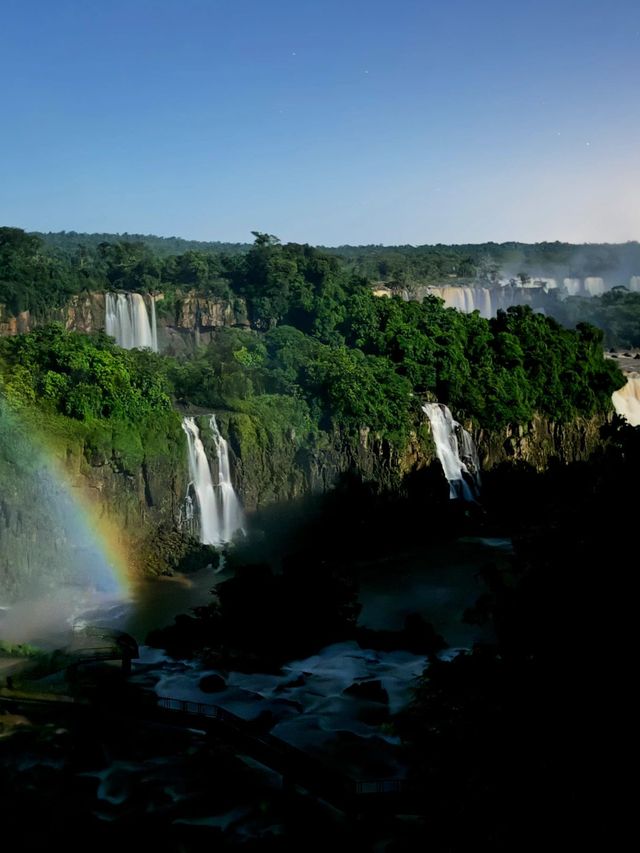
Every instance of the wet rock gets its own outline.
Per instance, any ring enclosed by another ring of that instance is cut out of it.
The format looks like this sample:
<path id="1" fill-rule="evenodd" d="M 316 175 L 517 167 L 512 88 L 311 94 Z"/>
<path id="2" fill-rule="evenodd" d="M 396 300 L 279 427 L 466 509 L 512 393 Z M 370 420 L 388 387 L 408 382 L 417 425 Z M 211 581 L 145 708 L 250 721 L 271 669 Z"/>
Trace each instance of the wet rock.
<path id="1" fill-rule="evenodd" d="M 227 686 L 225 680 L 220 675 L 214 674 L 209 674 L 201 678 L 198 685 L 200 690 L 205 693 L 216 693 L 225 690 Z"/>
<path id="2" fill-rule="evenodd" d="M 305 686 L 306 682 L 305 674 L 300 674 L 295 678 L 289 681 L 277 686 L 275 692 L 281 692 L 286 690 Z"/>
<path id="3" fill-rule="evenodd" d="M 378 679 L 365 681 L 355 682 L 343 690 L 343 694 L 353 696 L 357 698 L 384 704 L 388 704 L 389 699 L 387 691 L 382 686 L 382 682 Z"/>

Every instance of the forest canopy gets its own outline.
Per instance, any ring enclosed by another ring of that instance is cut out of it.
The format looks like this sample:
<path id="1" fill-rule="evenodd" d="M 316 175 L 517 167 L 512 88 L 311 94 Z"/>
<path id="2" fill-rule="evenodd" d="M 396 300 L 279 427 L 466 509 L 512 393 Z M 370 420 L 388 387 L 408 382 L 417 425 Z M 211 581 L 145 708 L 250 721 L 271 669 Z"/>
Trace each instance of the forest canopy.
<path id="1" fill-rule="evenodd" d="M 8 392 L 18 398 L 36 401 L 68 417 L 86 421 L 103 417 L 132 421 L 176 404 L 245 412 L 251 406 L 274 416 L 273 400 L 279 400 L 308 431 L 368 428 L 402 446 L 416 421 L 420 400 L 430 398 L 448 404 L 459 417 L 489 429 L 529 421 L 536 412 L 558 422 L 611 409 L 610 394 L 624 382 L 613 362 L 604 359 L 602 332 L 581 322 L 572 331 L 524 306 L 514 307 L 490 320 L 444 308 L 440 299 L 429 295 L 422 303 L 373 297 L 369 281 L 334 255 L 307 245 L 283 244 L 272 235 L 256 232 L 254 244 L 246 252 L 237 254 L 189 252 L 161 257 L 142 242 L 99 243 L 96 247 L 79 246 L 73 254 L 17 229 L 0 229 L 0 299 L 13 311 L 28 309 L 46 316 L 48 306 L 62 304 L 71 294 L 96 288 L 165 292 L 165 304 L 188 289 L 222 298 L 243 298 L 247 306 L 252 329 L 219 328 L 211 343 L 188 360 L 121 350 L 102 333 L 86 338 L 55 326 L 0 342 L 0 369 Z"/>

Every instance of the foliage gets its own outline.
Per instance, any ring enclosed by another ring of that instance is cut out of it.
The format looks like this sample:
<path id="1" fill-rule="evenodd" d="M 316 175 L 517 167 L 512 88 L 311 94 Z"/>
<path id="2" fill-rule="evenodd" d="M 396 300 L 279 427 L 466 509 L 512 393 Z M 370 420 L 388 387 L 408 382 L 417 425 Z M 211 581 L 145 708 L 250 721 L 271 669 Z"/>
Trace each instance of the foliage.
<path id="1" fill-rule="evenodd" d="M 607 347 L 633 348 L 640 347 L 640 293 L 631 292 L 620 286 L 596 298 L 571 297 L 562 302 L 557 315 L 562 322 L 570 326 L 582 321 L 591 323 L 603 330 L 604 342 Z"/>
<path id="2" fill-rule="evenodd" d="M 0 379 L 3 398 L 13 407 L 21 410 L 23 419 L 46 437 L 49 445 L 70 448 L 82 446 L 87 459 L 101 465 L 109 458 L 125 470 L 134 472 L 148 454 L 172 454 L 172 439 L 179 429 L 179 420 L 173 409 L 169 384 L 161 361 L 149 352 L 121 350 L 107 335 L 99 334 L 90 337 L 70 332 L 55 324 L 25 335 L 0 339 Z"/>
<path id="3" fill-rule="evenodd" d="M 450 406 L 458 416 L 490 429 L 525 422 L 538 412 L 558 422 L 610 409 L 610 393 L 624 383 L 613 364 L 602 359 L 602 334 L 583 323 L 571 331 L 525 307 L 512 308 L 492 321 L 446 309 L 438 298 L 429 295 L 422 303 L 374 297 L 367 282 L 336 256 L 305 245 L 283 244 L 273 235 L 256 232 L 254 245 L 243 254 L 205 253 L 192 250 L 166 257 L 154 254 L 146 243 L 125 241 L 80 246 L 76 253 L 55 254 L 34 236 L 12 228 L 0 231 L 0 279 L 8 283 L 8 299 L 37 307 L 81 286 L 166 291 L 171 298 L 190 290 L 224 299 L 245 299 L 253 331 L 222 327 L 192 359 L 179 360 L 141 352 L 122 352 L 102 335 L 87 339 L 53 327 L 0 344 L 7 397 L 90 424 L 112 418 L 121 426 L 111 432 L 112 447 L 121 447 L 122 424 L 140 423 L 170 409 L 172 396 L 180 406 L 237 413 L 235 430 L 263 451 L 270 442 L 258 436 L 262 428 L 284 436 L 287 417 L 298 436 L 313 436 L 338 428 L 354 435 L 364 427 L 402 448 L 419 418 L 419 399 L 429 395 Z M 497 252 L 503 260 L 523 251 L 525 257 L 566 262 L 571 253 L 564 244 L 541 244 L 530 251 L 514 244 Z M 142 440 L 124 439 L 131 461 L 141 457 Z M 106 451 L 107 437 L 96 428 L 92 445 L 98 455 Z M 460 255 L 461 247 L 435 247 L 429 256 Z M 492 265 L 473 255 L 488 276 L 495 274 Z M 402 247 L 405 257 L 415 257 L 411 247 Z M 616 303 L 624 297 L 607 295 Z"/>
<path id="4" fill-rule="evenodd" d="M 8 397 L 26 400 L 37 398 L 45 409 L 62 413 L 79 420 L 113 417 L 135 421 L 157 412 L 172 410 L 166 380 L 157 363 L 147 352 L 121 350 L 106 334 L 89 337 L 67 332 L 58 324 L 35 330 L 32 334 L 1 339 L 0 344 L 0 366 L 5 377 L 5 391 Z"/>

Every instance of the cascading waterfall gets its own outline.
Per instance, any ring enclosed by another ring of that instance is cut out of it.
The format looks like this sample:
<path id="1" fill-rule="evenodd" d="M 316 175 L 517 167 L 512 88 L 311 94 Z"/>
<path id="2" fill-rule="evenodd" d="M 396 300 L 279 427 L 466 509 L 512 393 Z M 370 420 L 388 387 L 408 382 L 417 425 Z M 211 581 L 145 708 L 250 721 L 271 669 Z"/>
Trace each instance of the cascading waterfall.
<path id="1" fill-rule="evenodd" d="M 154 296 L 150 294 L 151 314 L 151 346 L 153 352 L 159 352 L 158 343 L 157 327 L 156 302 Z"/>
<path id="2" fill-rule="evenodd" d="M 464 313 L 471 313 L 477 309 L 483 318 L 489 319 L 497 315 L 498 310 L 505 310 L 513 305 L 528 304 L 534 304 L 541 299 L 537 295 L 536 290 L 543 291 L 542 283 L 538 288 L 532 288 L 514 287 L 509 285 L 492 287 L 449 286 L 439 287 L 433 286 L 426 288 L 427 294 L 436 296 L 443 299 L 446 308 L 454 308 Z"/>
<path id="3" fill-rule="evenodd" d="M 640 374 L 636 373 L 627 374 L 627 382 L 623 387 L 612 394 L 612 402 L 617 413 L 628 421 L 631 426 L 640 426 Z"/>
<path id="4" fill-rule="evenodd" d="M 470 433 L 457 423 L 457 433 L 460 456 L 463 464 L 472 478 L 476 492 L 479 492 L 481 482 L 480 471 L 481 470 L 480 461 L 476 446 Z"/>
<path id="5" fill-rule="evenodd" d="M 502 279 L 493 287 L 467 286 L 430 286 L 421 290 L 421 294 L 434 295 L 444 300 L 446 308 L 454 308 L 464 313 L 470 313 L 477 309 L 481 316 L 488 319 L 496 316 L 498 311 L 517 305 L 530 305 L 534 310 L 545 313 L 545 309 L 552 305 L 555 298 L 563 299 L 569 296 L 595 297 L 601 295 L 615 286 L 615 280 L 605 281 L 600 277 L 591 276 L 583 278 L 567 277 L 563 278 L 561 288 L 557 279 L 537 277 L 526 284 L 515 283 L 511 280 Z M 633 292 L 640 292 L 640 276 L 630 276 L 628 288 Z M 557 298 L 553 295 L 552 291 L 557 291 Z M 405 298 L 412 298 L 408 294 Z"/>
<path id="6" fill-rule="evenodd" d="M 602 295 L 607 289 L 602 278 L 600 277 L 586 277 L 584 280 L 584 287 L 587 294 L 592 297 Z"/>
<path id="7" fill-rule="evenodd" d="M 422 408 L 430 423 L 437 455 L 449 485 L 451 499 L 461 499 L 472 502 L 476 500 L 480 484 L 480 465 L 476 447 L 470 434 L 456 422 L 447 406 L 437 403 L 425 403 Z"/>
<path id="8" fill-rule="evenodd" d="M 576 296 L 580 295 L 583 291 L 582 280 L 579 278 L 564 277 L 563 282 L 563 286 L 568 296 Z"/>
<path id="9" fill-rule="evenodd" d="M 218 546 L 230 542 L 237 531 L 243 531 L 244 523 L 244 515 L 231 481 L 228 445 L 220 433 L 215 416 L 211 414 L 209 424 L 216 453 L 214 475 L 210 464 L 194 417 L 184 417 L 182 427 L 187 436 L 190 474 L 191 478 L 182 515 L 184 526 L 193 530 L 195 510 L 192 494 L 192 489 L 195 495 L 199 519 L 200 539 L 202 543 Z"/>
<path id="10" fill-rule="evenodd" d="M 149 312 L 142 294 L 136 293 L 106 293 L 106 321 L 105 325 L 106 333 L 115 338 L 117 344 L 125 349 L 142 348 L 148 348 L 155 352 L 158 351 L 155 303 L 153 296 L 150 297 L 151 306 Z"/>
<path id="11" fill-rule="evenodd" d="M 244 515 L 238 498 L 233 487 L 230 468 L 228 444 L 219 431 L 215 415 L 211 415 L 210 426 L 217 454 L 218 470 L 218 495 L 221 536 L 223 542 L 231 541 L 235 532 L 244 528 Z"/>

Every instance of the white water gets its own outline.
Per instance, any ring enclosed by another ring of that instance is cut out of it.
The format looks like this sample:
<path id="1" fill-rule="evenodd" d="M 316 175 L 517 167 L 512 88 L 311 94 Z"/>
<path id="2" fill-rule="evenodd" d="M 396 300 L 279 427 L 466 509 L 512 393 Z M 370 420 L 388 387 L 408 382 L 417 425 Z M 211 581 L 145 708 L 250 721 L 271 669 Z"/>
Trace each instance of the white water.
<path id="1" fill-rule="evenodd" d="M 538 311 L 542 311 L 550 298 L 549 291 L 558 290 L 561 299 L 567 296 L 577 296 L 590 297 L 599 296 L 611 289 L 615 282 L 606 282 L 600 277 L 591 276 L 584 278 L 564 277 L 561 290 L 557 279 L 537 277 L 525 284 L 518 283 L 514 285 L 511 281 L 502 280 L 493 287 L 465 286 L 430 286 L 421 292 L 442 298 L 446 306 L 468 314 L 478 309 L 481 316 L 488 319 L 496 316 L 499 310 L 505 310 L 511 306 L 528 304 Z M 640 276 L 631 276 L 628 287 L 631 292 L 640 292 Z"/>
<path id="2" fill-rule="evenodd" d="M 447 406 L 437 403 L 425 403 L 422 408 L 429 420 L 438 458 L 441 464 L 450 489 L 450 498 L 474 501 L 479 487 L 480 464 L 476 448 L 471 435 L 456 422 Z"/>
<path id="3" fill-rule="evenodd" d="M 509 307 L 522 304 L 532 304 L 536 297 L 536 292 L 543 292 L 543 282 L 536 288 L 516 287 L 508 285 L 488 288 L 488 287 L 451 286 L 427 288 L 427 293 L 442 298 L 447 308 L 454 308 L 464 313 L 471 313 L 477 309 L 483 318 L 489 319 L 497 315 L 498 310 L 505 310 Z"/>
<path id="4" fill-rule="evenodd" d="M 581 278 L 573 278 L 567 277 L 563 279 L 563 285 L 567 295 L 570 296 L 577 296 L 583 294 L 583 284 Z"/>
<path id="5" fill-rule="evenodd" d="M 632 373 L 627 376 L 627 382 L 623 387 L 612 394 L 612 402 L 617 413 L 626 419 L 629 424 L 633 426 L 640 426 L 640 374 L 636 373 Z"/>
<path id="6" fill-rule="evenodd" d="M 237 531 L 242 531 L 244 526 L 244 515 L 238 498 L 232 485 L 229 459 L 228 444 L 220 433 L 215 417 L 211 415 L 209 424 L 216 452 L 214 474 L 201 439 L 199 429 L 193 417 L 184 417 L 182 427 L 187 436 L 191 482 L 185 502 L 185 520 L 192 523 L 194 509 L 190 491 L 192 487 L 195 494 L 200 525 L 200 542 L 217 546 L 230 542 Z"/>
<path id="7" fill-rule="evenodd" d="M 150 316 L 143 296 L 138 293 L 106 293 L 106 333 L 115 338 L 118 345 L 126 349 L 141 348 L 147 348 L 158 352 L 157 333 L 157 324 L 154 298 L 150 296 Z"/>
<path id="8" fill-rule="evenodd" d="M 606 288 L 603 279 L 599 277 L 586 277 L 584 280 L 584 288 L 587 294 L 592 297 L 599 296 L 605 292 Z"/>

